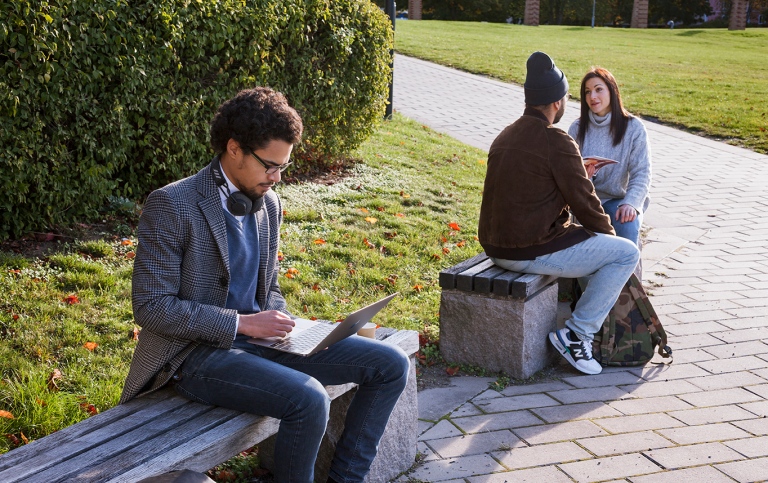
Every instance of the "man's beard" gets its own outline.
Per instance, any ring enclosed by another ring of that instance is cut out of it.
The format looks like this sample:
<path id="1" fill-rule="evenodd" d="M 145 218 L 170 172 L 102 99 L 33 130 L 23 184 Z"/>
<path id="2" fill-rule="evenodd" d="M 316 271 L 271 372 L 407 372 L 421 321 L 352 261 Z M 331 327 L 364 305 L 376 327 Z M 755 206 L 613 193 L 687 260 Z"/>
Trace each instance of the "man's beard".
<path id="1" fill-rule="evenodd" d="M 566 105 L 566 101 L 562 99 L 561 104 L 561 105 L 555 116 L 553 124 L 555 124 L 559 122 L 563 116 L 565 111 Z"/>

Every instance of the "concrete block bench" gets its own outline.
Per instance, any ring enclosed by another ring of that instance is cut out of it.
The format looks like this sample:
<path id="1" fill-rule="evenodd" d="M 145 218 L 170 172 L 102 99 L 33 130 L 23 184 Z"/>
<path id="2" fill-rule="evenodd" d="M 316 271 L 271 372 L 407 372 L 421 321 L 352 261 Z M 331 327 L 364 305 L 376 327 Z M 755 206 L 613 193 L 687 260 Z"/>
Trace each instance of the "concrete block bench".
<path id="1" fill-rule="evenodd" d="M 484 252 L 476 256 L 440 272 L 439 283 L 442 290 L 440 308 L 440 350 L 444 359 L 449 362 L 475 365 L 493 371 L 501 371 L 515 378 L 527 378 L 550 364 L 556 354 L 547 341 L 547 334 L 557 328 L 558 277 L 515 273 L 494 265 Z"/>
<path id="2" fill-rule="evenodd" d="M 278 429 L 279 420 L 192 402 L 179 396 L 171 389 L 167 388 L 113 408 L 0 456 L 0 481 L 33 483 L 76 482 L 132 482 L 182 469 L 204 472 L 258 443 L 263 461 L 268 464 L 272 459 L 267 448 Z M 411 372 L 406 389 L 396 405 L 380 444 L 379 452 L 365 481 L 379 483 L 388 481 L 409 468 L 414 462 L 418 432 L 415 365 L 413 356 L 418 350 L 418 332 L 378 328 L 377 339 L 403 348 L 412 360 Z M 328 427 L 317 461 L 316 472 L 317 481 L 325 481 L 336 443 L 343 427 L 343 420 L 356 387 L 353 383 L 339 386 L 327 386 L 326 390 L 333 399 Z"/>

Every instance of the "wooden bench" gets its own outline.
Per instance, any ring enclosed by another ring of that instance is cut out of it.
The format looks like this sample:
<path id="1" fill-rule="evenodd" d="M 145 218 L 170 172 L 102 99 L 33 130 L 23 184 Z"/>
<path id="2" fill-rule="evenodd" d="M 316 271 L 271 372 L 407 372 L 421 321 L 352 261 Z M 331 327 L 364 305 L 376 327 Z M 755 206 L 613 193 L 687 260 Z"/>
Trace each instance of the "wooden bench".
<path id="1" fill-rule="evenodd" d="M 442 290 L 440 308 L 440 352 L 447 362 L 470 364 L 494 371 L 501 371 L 515 378 L 527 378 L 550 364 L 556 354 L 547 341 L 548 333 L 556 329 L 558 298 L 558 277 L 517 273 L 509 271 L 495 265 L 484 252 L 439 273 L 439 284 Z"/>
<path id="2" fill-rule="evenodd" d="M 57 482 L 135 482 L 141 479 L 183 469 L 204 472 L 258 443 L 262 460 L 268 464 L 273 460 L 267 449 L 278 430 L 279 420 L 193 402 L 177 395 L 172 389 L 167 388 L 113 408 L 0 456 L 0 482 L 50 483 Z M 378 454 L 365 481 L 379 483 L 388 481 L 409 468 L 414 462 L 418 432 L 414 355 L 418 349 L 418 332 L 379 328 L 376 338 L 400 347 L 412 358 L 411 371 L 406 389 L 396 405 L 381 441 Z M 331 415 L 316 466 L 316 481 L 325 481 L 335 446 L 343 428 L 344 416 L 356 388 L 354 384 L 325 387 L 332 398 Z"/>

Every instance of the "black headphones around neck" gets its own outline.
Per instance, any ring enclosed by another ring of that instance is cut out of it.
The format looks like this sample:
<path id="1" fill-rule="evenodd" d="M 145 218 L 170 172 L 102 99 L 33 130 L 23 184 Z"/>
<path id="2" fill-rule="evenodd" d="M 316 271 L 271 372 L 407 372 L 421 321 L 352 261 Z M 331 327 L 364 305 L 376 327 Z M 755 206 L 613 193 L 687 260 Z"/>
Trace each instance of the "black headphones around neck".
<path id="1" fill-rule="evenodd" d="M 264 202 L 263 197 L 259 197 L 254 201 L 239 190 L 231 194 L 228 185 L 221 168 L 219 155 L 217 155 L 213 160 L 210 166 L 212 175 L 216 184 L 222 192 L 227 198 L 227 208 L 232 215 L 237 216 L 243 216 L 247 214 L 253 214 L 258 212 L 263 206 Z"/>

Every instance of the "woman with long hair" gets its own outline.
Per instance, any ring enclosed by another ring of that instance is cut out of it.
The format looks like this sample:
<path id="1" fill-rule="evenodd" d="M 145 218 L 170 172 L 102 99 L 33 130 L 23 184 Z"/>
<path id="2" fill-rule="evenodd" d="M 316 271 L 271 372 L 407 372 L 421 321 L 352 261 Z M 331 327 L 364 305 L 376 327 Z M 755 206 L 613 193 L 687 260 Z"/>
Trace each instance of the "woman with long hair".
<path id="1" fill-rule="evenodd" d="M 581 106 L 580 117 L 571 124 L 568 132 L 576 141 L 585 160 L 594 156 L 612 159 L 618 163 L 605 165 L 596 172 L 592 166 L 587 166 L 587 172 L 591 177 L 597 194 L 618 236 L 631 240 L 640 248 L 640 230 L 644 213 L 650 203 L 649 192 L 651 184 L 651 153 L 645 127 L 641 120 L 631 114 L 624 108 L 616 80 L 608 70 L 595 66 L 583 77 L 580 90 Z"/>

